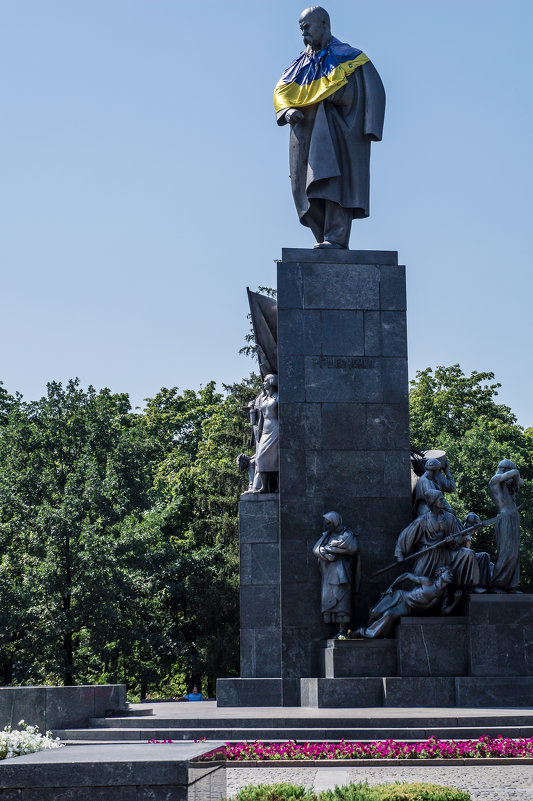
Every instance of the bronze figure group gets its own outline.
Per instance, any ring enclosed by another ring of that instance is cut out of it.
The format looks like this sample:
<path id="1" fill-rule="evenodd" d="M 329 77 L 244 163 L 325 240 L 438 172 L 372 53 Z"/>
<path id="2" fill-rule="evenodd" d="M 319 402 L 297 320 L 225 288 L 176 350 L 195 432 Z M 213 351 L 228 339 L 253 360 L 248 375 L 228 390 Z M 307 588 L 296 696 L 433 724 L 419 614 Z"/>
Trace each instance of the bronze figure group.
<path id="1" fill-rule="evenodd" d="M 441 452 L 437 458 L 428 451 L 429 459 L 420 454 L 421 473 L 413 489 L 413 520 L 398 536 L 395 551 L 395 562 L 376 572 L 383 573 L 402 563 L 413 561 L 412 572 L 404 572 L 396 578 L 371 608 L 368 623 L 350 635 L 357 638 L 382 638 L 393 636 L 396 621 L 402 616 L 421 614 L 433 609 L 444 615 L 450 614 L 466 595 L 474 593 L 518 593 L 520 554 L 519 514 L 514 499 L 515 493 L 524 483 L 515 464 L 507 459 L 500 462 L 496 473 L 489 482 L 489 492 L 498 510 L 497 517 L 484 522 L 472 511 L 462 523 L 444 497 L 444 492 L 455 492 L 456 488 L 446 456 Z M 339 627 L 335 638 L 348 638 L 351 619 L 352 596 L 357 593 L 361 576 L 361 568 L 356 534 L 344 527 L 339 513 L 331 512 L 324 516 L 326 529 L 314 547 L 322 579 L 321 605 L 323 621 Z M 483 527 L 494 524 L 497 555 L 493 564 L 488 553 L 473 551 L 471 534 Z M 411 582 L 411 589 L 398 587 L 405 582 Z"/>

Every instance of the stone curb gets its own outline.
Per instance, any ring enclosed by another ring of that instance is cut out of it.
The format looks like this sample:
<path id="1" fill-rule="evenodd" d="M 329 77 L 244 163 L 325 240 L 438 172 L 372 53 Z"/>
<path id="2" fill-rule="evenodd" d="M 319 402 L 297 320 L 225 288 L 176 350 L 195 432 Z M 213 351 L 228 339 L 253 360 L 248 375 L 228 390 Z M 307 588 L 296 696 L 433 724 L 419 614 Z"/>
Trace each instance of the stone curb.
<path id="1" fill-rule="evenodd" d="M 201 760 L 195 761 L 191 760 L 190 767 L 197 768 L 208 765 L 230 768 L 238 768 L 261 767 L 270 768 L 285 767 L 289 768 L 308 767 L 369 767 L 416 766 L 420 767 L 427 766 L 478 766 L 503 765 L 526 765 L 533 764 L 533 758 L 518 758 L 499 758 L 429 759 L 356 759 L 352 760 L 348 759 L 292 760 L 248 760 L 244 761 L 220 760 Z"/>

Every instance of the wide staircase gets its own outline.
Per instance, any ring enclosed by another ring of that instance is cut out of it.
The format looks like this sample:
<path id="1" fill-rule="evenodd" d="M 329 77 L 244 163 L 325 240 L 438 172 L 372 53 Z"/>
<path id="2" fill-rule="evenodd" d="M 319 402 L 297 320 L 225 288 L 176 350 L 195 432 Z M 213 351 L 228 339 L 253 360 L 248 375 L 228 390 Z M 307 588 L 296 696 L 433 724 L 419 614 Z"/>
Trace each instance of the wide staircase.
<path id="1" fill-rule="evenodd" d="M 236 706 L 227 692 L 224 705 L 215 701 L 189 702 L 160 702 L 132 705 L 108 717 L 90 719 L 87 727 L 55 731 L 56 735 L 69 742 L 126 742 L 154 740 L 205 740 L 218 741 L 265 740 L 366 740 L 377 739 L 474 738 L 482 735 L 522 737 L 533 737 L 533 595 L 472 595 L 464 617 L 403 617 L 392 640 L 327 640 L 321 650 L 322 676 L 301 679 L 301 707 L 261 706 L 269 701 L 260 695 L 263 684 L 277 679 L 224 679 L 248 684 L 247 705 Z"/>
<path id="2" fill-rule="evenodd" d="M 69 743 L 82 744 L 101 742 L 137 742 L 151 740 L 191 741 L 204 739 L 208 741 L 277 740 L 363 740 L 386 739 L 418 740 L 429 737 L 461 739 L 475 738 L 484 734 L 509 737 L 533 737 L 533 709 L 397 708 L 318 709 L 309 707 L 285 708 L 217 708 L 215 701 L 191 703 L 167 702 L 131 705 L 122 713 L 108 717 L 91 719 L 87 728 L 57 730 L 53 733 Z"/>

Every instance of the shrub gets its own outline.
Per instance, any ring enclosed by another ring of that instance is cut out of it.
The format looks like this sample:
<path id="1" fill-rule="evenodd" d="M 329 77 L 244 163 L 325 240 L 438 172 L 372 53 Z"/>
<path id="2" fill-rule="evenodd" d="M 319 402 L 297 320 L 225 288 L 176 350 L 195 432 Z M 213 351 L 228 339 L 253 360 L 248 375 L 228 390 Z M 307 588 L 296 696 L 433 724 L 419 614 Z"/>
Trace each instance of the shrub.
<path id="1" fill-rule="evenodd" d="M 397 782 L 392 784 L 369 785 L 365 783 L 353 783 L 317 794 L 300 786 L 283 783 L 272 785 L 250 785 L 240 790 L 234 801 L 471 801 L 470 794 L 457 789 L 428 783 L 405 783 Z"/>
<path id="2" fill-rule="evenodd" d="M 289 783 L 281 783 L 273 785 L 249 785 L 241 789 L 236 797 L 236 801 L 317 801 L 317 795 L 312 791 L 307 791 L 303 786 L 293 785 Z"/>
<path id="3" fill-rule="evenodd" d="M 350 784 L 320 793 L 318 801 L 471 801 L 470 795 L 465 792 L 455 788 L 426 783 L 406 783 L 398 782 L 391 784 L 382 784 L 371 786 L 367 784 Z"/>

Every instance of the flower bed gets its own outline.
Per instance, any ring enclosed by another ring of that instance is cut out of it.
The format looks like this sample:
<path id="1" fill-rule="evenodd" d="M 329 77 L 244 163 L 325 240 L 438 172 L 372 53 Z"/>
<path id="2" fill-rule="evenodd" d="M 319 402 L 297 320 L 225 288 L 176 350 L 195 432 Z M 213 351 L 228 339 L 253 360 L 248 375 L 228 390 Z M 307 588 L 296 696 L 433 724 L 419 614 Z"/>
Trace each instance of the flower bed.
<path id="1" fill-rule="evenodd" d="M 257 741 L 250 742 L 228 743 L 224 747 L 215 749 L 201 756 L 201 761 L 223 760 L 228 761 L 262 761 L 330 760 L 431 759 L 513 758 L 533 758 L 533 738 L 511 738 L 483 736 L 475 740 L 441 740 L 431 737 L 427 741 L 415 742 L 406 742 L 393 740 L 360 742 L 352 742 L 343 740 L 339 742 L 306 742 L 298 743 L 294 741 L 268 743 Z"/>
<path id="2" fill-rule="evenodd" d="M 39 732 L 38 727 L 27 725 L 23 720 L 18 723 L 20 730 L 13 730 L 10 726 L 6 726 L 0 733 L 0 759 L 5 759 L 35 752 L 63 747 L 63 745 L 58 738 L 53 738 L 50 731 L 43 735 Z"/>

